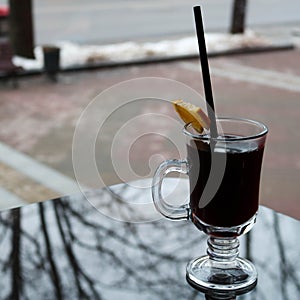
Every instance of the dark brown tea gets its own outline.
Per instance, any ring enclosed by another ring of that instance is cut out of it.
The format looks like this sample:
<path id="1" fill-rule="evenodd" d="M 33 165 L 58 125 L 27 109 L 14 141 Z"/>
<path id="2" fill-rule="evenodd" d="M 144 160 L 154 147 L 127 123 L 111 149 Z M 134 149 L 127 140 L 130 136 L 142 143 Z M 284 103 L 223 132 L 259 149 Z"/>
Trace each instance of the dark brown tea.
<path id="1" fill-rule="evenodd" d="M 254 216 L 258 209 L 261 166 L 264 148 L 255 146 L 251 148 L 247 143 L 242 143 L 235 142 L 235 147 L 227 145 L 227 150 L 215 148 L 213 153 L 215 161 L 225 161 L 225 170 L 219 170 L 224 173 L 220 182 L 217 186 L 216 191 L 212 199 L 208 199 L 208 203 L 202 208 L 199 202 L 207 183 L 209 176 L 214 176 L 214 174 L 210 174 L 211 170 L 212 154 L 209 146 L 204 142 L 195 140 L 195 144 L 187 146 L 188 155 L 188 159 L 191 163 L 189 172 L 191 192 L 190 199 L 190 206 L 192 213 L 192 217 L 199 219 L 206 224 L 223 227 L 230 227 L 240 225 L 244 223 Z M 196 164 L 193 162 L 199 162 L 200 166 Z"/>

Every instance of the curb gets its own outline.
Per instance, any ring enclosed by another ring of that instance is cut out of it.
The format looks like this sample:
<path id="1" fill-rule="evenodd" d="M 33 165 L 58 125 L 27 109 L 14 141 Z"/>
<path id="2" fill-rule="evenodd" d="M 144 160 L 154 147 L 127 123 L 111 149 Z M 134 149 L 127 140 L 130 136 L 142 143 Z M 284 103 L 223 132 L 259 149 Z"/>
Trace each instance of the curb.
<path id="1" fill-rule="evenodd" d="M 186 60 L 195 59 L 199 58 L 199 54 L 190 54 L 186 55 L 171 56 L 157 57 L 153 57 L 127 61 L 111 62 L 104 62 L 74 66 L 63 68 L 60 69 L 59 73 L 84 71 L 102 69 L 118 68 L 136 65 L 143 65 L 159 63 L 165 63 L 172 62 L 180 60 Z M 222 51 L 217 51 L 211 52 L 207 54 L 209 58 L 213 58 L 217 57 L 226 56 L 242 55 L 251 54 L 256 54 L 268 52 L 282 51 L 286 51 L 295 49 L 295 46 L 291 43 L 287 43 L 287 44 L 268 46 L 247 47 L 243 48 L 239 48 Z M 29 76 L 40 75 L 45 73 L 43 69 L 38 70 L 24 70 L 16 73 L 14 77 L 24 77 Z M 6 75 L 0 75 L 0 79 L 5 79 L 11 77 Z"/>

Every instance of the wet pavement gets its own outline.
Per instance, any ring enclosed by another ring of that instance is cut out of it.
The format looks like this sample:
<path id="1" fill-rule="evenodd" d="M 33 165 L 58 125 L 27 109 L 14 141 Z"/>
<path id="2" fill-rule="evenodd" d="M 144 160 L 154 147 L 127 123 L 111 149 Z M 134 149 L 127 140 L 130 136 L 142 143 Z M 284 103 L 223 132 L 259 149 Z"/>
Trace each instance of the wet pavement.
<path id="1" fill-rule="evenodd" d="M 178 81 L 202 93 L 202 82 L 198 60 L 184 60 L 172 62 L 68 73 L 60 73 L 58 83 L 51 83 L 44 75 L 19 78 L 19 89 L 13 89 L 9 84 L 0 84 L 0 197 L 2 201 L 2 207 L 9 207 L 25 203 L 45 200 L 64 194 L 69 194 L 78 191 L 72 160 L 72 143 L 76 125 L 83 111 L 100 93 L 121 82 L 132 79 L 147 77 L 161 77 Z M 299 128 L 300 106 L 300 49 L 287 51 L 270 52 L 211 58 L 210 63 L 215 101 L 218 115 L 237 116 L 259 120 L 267 124 L 269 131 L 263 169 L 261 192 L 261 203 L 276 210 L 300 219 L 299 191 L 300 173 L 300 134 Z M 168 118 L 177 119 L 170 105 L 165 102 L 148 101 L 151 95 L 145 94 L 145 99 L 136 105 L 130 104 L 120 107 L 122 103 L 122 91 L 117 98 L 100 98 L 99 120 L 103 126 L 99 126 L 99 136 L 95 141 L 95 159 L 103 182 L 97 185 L 97 178 L 85 176 L 83 184 L 87 186 L 100 186 L 152 176 L 154 168 L 160 160 L 178 156 L 181 152 L 181 134 L 174 133 L 173 127 L 167 122 Z M 134 119 L 151 113 L 162 115 L 162 117 L 145 118 L 145 123 L 137 119 L 135 128 L 129 127 L 120 135 L 123 124 L 135 123 Z M 181 98 L 175 90 L 169 92 L 169 99 Z M 118 137 L 117 149 L 114 155 L 112 140 Z M 128 160 L 131 170 L 129 171 L 124 161 Z M 156 134 L 149 134 L 153 127 Z M 158 136 L 166 137 L 162 141 Z M 118 170 L 114 161 L 118 163 Z"/>

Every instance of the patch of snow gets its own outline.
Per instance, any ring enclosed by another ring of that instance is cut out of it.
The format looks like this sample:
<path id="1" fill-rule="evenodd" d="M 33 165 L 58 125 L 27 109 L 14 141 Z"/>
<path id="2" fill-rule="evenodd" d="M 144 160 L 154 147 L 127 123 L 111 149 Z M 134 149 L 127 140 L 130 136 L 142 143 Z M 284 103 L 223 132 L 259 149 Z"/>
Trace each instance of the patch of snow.
<path id="1" fill-rule="evenodd" d="M 196 38 L 194 36 L 173 40 L 164 40 L 157 42 L 148 42 L 144 43 L 130 42 L 98 46 L 94 45 L 80 45 L 67 41 L 59 42 L 54 45 L 60 48 L 60 67 L 64 68 L 109 61 L 120 62 L 155 57 L 163 57 L 198 54 L 198 47 Z M 258 35 L 252 31 L 247 31 L 243 34 L 212 33 L 206 34 L 206 45 L 208 53 L 223 51 L 240 48 L 271 45 L 271 42 L 265 38 Z M 42 47 L 38 46 L 34 50 L 36 59 L 27 59 L 16 56 L 13 59 L 14 64 L 22 67 L 26 70 L 39 70 L 43 68 L 43 54 Z"/>

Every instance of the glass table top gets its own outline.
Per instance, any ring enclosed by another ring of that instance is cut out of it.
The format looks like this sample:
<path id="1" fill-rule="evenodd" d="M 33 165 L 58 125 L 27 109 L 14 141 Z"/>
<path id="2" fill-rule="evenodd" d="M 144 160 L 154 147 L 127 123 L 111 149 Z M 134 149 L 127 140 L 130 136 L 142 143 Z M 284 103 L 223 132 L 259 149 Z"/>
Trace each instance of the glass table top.
<path id="1" fill-rule="evenodd" d="M 172 222 L 161 217 L 156 213 L 152 205 L 149 180 L 133 184 L 122 184 L 98 190 L 84 192 L 82 195 L 74 195 L 1 212 L 0 217 L 0 287 L 0 299 L 190 299 L 206 299 L 204 294 L 194 289 L 185 281 L 185 265 L 193 258 L 205 254 L 207 237 L 190 222 Z M 300 221 L 291 218 L 264 207 L 260 207 L 256 225 L 248 234 L 240 238 L 240 255 L 249 259 L 255 264 L 258 272 L 258 282 L 256 287 L 246 294 L 237 296 L 236 299 L 285 300 L 300 300 Z M 171 198 L 179 198 L 186 194 L 187 180 L 166 179 L 165 187 Z"/>

